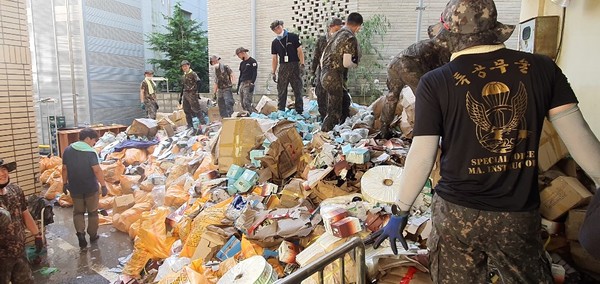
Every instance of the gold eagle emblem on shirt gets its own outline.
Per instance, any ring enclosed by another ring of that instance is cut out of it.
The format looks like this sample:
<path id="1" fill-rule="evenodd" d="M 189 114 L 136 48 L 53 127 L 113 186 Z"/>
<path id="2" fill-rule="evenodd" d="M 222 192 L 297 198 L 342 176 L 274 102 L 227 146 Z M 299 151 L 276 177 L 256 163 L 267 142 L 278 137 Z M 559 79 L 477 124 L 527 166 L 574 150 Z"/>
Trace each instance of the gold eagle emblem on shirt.
<path id="1" fill-rule="evenodd" d="M 525 119 L 525 113 L 527 109 L 527 93 L 524 85 L 521 81 L 516 93 L 512 94 L 508 86 L 501 82 L 494 81 L 487 84 L 483 87 L 481 94 L 482 102 L 477 101 L 468 91 L 466 97 L 466 106 L 470 118 L 476 125 L 476 135 L 479 142 L 483 147 L 492 152 L 497 153 L 507 153 L 512 151 L 514 147 L 527 137 L 527 133 Z"/>

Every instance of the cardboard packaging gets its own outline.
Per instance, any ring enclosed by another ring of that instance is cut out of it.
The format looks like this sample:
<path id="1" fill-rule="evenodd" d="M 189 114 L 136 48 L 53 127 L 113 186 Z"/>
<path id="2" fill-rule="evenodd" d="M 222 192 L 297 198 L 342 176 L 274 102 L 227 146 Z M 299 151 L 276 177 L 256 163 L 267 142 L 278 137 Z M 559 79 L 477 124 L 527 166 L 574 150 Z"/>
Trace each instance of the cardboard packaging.
<path id="1" fill-rule="evenodd" d="M 324 212 L 322 210 L 321 214 L 323 221 L 325 229 L 328 233 L 333 234 L 332 224 L 345 218 L 348 217 L 348 211 L 342 208 L 335 208 L 335 209 Z"/>
<path id="2" fill-rule="evenodd" d="M 232 257 L 241 251 L 241 242 L 234 236 L 232 236 L 227 242 L 219 251 L 216 256 L 216 257 L 222 261 Z"/>
<path id="3" fill-rule="evenodd" d="M 250 163 L 250 159 L 248 153 L 262 143 L 264 139 L 263 129 L 256 118 L 227 118 L 222 121 L 222 127 L 218 143 L 218 158 L 219 172 L 226 173 L 232 164 L 243 165 Z"/>
<path id="4" fill-rule="evenodd" d="M 239 192 L 245 193 L 246 192 L 253 188 L 253 187 L 256 183 L 258 181 L 259 177 L 257 173 L 251 170 L 245 170 L 243 174 L 238 178 L 234 184 L 234 188 Z"/>
<path id="5" fill-rule="evenodd" d="M 286 263 L 290 264 L 296 262 L 296 256 L 298 253 L 298 248 L 294 243 L 287 241 L 283 241 L 279 247 L 278 250 L 278 256 L 280 261 Z"/>
<path id="6" fill-rule="evenodd" d="M 157 124 L 158 124 L 159 129 L 163 129 L 167 133 L 168 137 L 172 137 L 175 133 L 174 131 L 176 127 L 175 123 L 171 121 L 168 117 L 164 117 L 160 119 Z"/>
<path id="7" fill-rule="evenodd" d="M 362 229 L 359 219 L 355 217 L 347 217 L 343 219 L 331 224 L 332 231 L 334 236 L 341 238 L 345 238 L 355 234 L 361 231 Z"/>
<path id="8" fill-rule="evenodd" d="M 560 232 L 563 226 L 563 224 L 558 222 L 551 221 L 547 219 L 543 218 L 541 218 L 542 228 L 543 229 L 547 232 L 552 235 L 557 234 Z"/>
<path id="9" fill-rule="evenodd" d="M 226 238 L 218 234 L 213 232 L 207 231 L 201 237 L 201 239 L 193 256 L 192 259 L 197 259 L 199 258 L 205 261 L 211 260 L 219 250 L 219 248 L 223 246 L 226 242 Z"/>
<path id="10" fill-rule="evenodd" d="M 249 152 L 251 162 L 254 166 L 259 167 L 261 166 L 261 163 L 259 159 L 260 158 L 264 157 L 266 152 L 265 150 L 253 150 Z"/>
<path id="11" fill-rule="evenodd" d="M 132 207 L 135 203 L 134 195 L 132 194 L 125 194 L 127 195 L 116 196 L 113 200 L 113 214 L 121 213 Z"/>
<path id="12" fill-rule="evenodd" d="M 589 271 L 600 274 L 600 260 L 596 259 L 592 256 L 582 247 L 580 243 L 576 242 L 570 242 L 570 250 L 573 260 L 578 267 L 583 269 Z"/>
<path id="13" fill-rule="evenodd" d="M 346 156 L 346 158 L 347 162 L 357 164 L 364 164 L 370 160 L 370 154 L 368 149 L 364 148 L 354 148 L 350 150 Z"/>
<path id="14" fill-rule="evenodd" d="M 273 175 L 274 182 L 280 181 L 293 175 L 297 170 L 297 166 L 303 153 L 303 144 L 302 139 L 296 129 L 294 122 L 285 120 L 280 122 L 273 127 L 271 131 L 265 134 L 267 141 L 268 139 L 271 143 L 267 152 L 261 163 L 265 167 L 270 169 Z"/>
<path id="15" fill-rule="evenodd" d="M 158 125 L 156 120 L 145 118 L 140 118 L 134 120 L 128 129 L 127 132 L 128 135 L 144 136 L 151 137 L 155 136 L 158 130 Z"/>
<path id="16" fill-rule="evenodd" d="M 208 109 L 208 114 L 209 122 L 214 122 L 221 121 L 222 119 L 222 117 L 220 115 L 219 108 L 217 107 L 211 107 L 209 108 Z"/>
<path id="17" fill-rule="evenodd" d="M 267 115 L 277 111 L 278 109 L 277 104 L 278 103 L 268 97 L 263 95 L 259 101 L 256 106 L 257 111 L 262 114 Z"/>
<path id="18" fill-rule="evenodd" d="M 544 120 L 544 122 L 538 150 L 538 166 L 541 172 L 543 172 L 549 169 L 560 160 L 568 155 L 568 151 L 566 147 L 558 135 L 558 134 L 552 125 L 548 120 Z"/>
<path id="19" fill-rule="evenodd" d="M 187 123 L 184 111 L 182 110 L 178 110 L 169 115 L 169 119 L 174 123 L 175 123 L 176 127 L 183 126 L 187 126 Z"/>
<path id="20" fill-rule="evenodd" d="M 567 219 L 565 223 L 565 227 L 566 235 L 567 239 L 570 240 L 577 241 L 578 239 L 580 229 L 584 221 L 587 210 L 585 209 L 573 209 L 569 211 Z"/>
<path id="21" fill-rule="evenodd" d="M 575 178 L 562 176 L 552 181 L 548 187 L 541 191 L 540 195 L 541 201 L 540 211 L 542 216 L 553 221 L 565 214 L 571 209 L 588 203 L 593 195 Z"/>
<path id="22" fill-rule="evenodd" d="M 227 178 L 234 180 L 236 180 L 244 173 L 245 169 L 237 165 L 234 164 L 230 166 L 230 167 L 226 174 Z"/>

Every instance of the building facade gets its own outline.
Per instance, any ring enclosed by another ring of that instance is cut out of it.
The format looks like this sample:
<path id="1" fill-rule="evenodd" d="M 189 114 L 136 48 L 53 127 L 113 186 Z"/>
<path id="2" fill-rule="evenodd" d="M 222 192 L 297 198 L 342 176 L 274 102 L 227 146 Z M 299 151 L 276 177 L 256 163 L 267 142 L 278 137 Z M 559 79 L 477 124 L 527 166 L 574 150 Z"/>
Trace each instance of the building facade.
<path id="1" fill-rule="evenodd" d="M 123 0 L 28 0 L 32 56 L 34 101 L 43 101 L 35 105 L 38 118 L 38 134 L 43 142 L 49 140 L 47 116 L 55 114 L 65 116 L 67 127 L 95 124 L 109 124 L 116 123 L 128 125 L 134 118 L 144 116 L 144 112 L 139 107 L 139 85 L 143 78 L 144 69 L 152 69 L 151 65 L 147 63 L 148 59 L 162 56 L 151 51 L 146 41 L 146 35 L 152 32 L 162 31 L 166 21 L 162 15 L 169 15 L 177 2 L 173 0 L 151 0 L 145 1 Z M 206 2 L 202 1 L 183 0 L 179 2 L 184 11 L 199 22 L 206 22 Z"/>
<path id="2" fill-rule="evenodd" d="M 240 60 L 233 53 L 238 46 L 248 47 L 251 55 L 259 62 L 259 72 L 256 91 L 259 94 L 277 94 L 276 85 L 270 81 L 271 63 L 270 46 L 275 36 L 268 26 L 272 21 L 278 19 L 283 20 L 286 29 L 301 33 L 308 48 L 316 36 L 325 32 L 326 21 L 333 16 L 345 18 L 350 12 L 360 12 L 366 21 L 376 15 L 384 16 L 390 23 L 389 31 L 381 38 L 375 36 L 374 40 L 381 54 L 379 61 L 381 67 L 377 75 L 383 90 L 385 86 L 385 67 L 392 57 L 416 41 L 417 22 L 421 10 L 420 39 L 427 39 L 427 27 L 438 22 L 448 0 L 424 0 L 422 8 L 418 9 L 419 1 L 389 0 L 309 0 L 305 1 L 291 0 L 270 1 L 266 0 L 243 0 L 235 1 L 236 5 L 231 5 L 231 1 L 208 0 L 208 9 L 209 53 L 221 56 L 222 62 L 229 65 L 236 70 Z M 500 21 L 509 24 L 517 24 L 519 19 L 521 0 L 507 0 L 505 1 L 496 1 Z M 515 34 L 506 44 L 512 48 L 516 48 L 517 39 Z M 311 58 L 307 58 L 306 63 L 310 64 Z"/>

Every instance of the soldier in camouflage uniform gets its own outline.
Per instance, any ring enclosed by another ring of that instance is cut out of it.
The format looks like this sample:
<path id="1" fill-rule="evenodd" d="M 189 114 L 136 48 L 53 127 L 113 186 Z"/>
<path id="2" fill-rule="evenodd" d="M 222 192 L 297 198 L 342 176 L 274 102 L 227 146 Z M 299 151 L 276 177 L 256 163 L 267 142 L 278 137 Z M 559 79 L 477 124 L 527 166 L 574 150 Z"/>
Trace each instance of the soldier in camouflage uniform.
<path id="1" fill-rule="evenodd" d="M 39 253 L 44 245 L 42 236 L 34 220 L 28 210 L 26 200 L 23 192 L 18 185 L 10 183 L 9 173 L 17 168 L 15 162 L 6 164 L 0 158 L 0 283 L 7 283 L 12 282 L 13 284 L 30 283 L 34 283 L 31 269 L 25 253 L 25 226 L 35 237 L 36 249 Z"/>
<path id="2" fill-rule="evenodd" d="M 214 68 L 215 72 L 215 77 L 214 92 L 217 96 L 217 100 L 220 114 L 222 118 L 230 117 L 233 112 L 234 101 L 232 91 L 233 73 L 229 66 L 224 64 L 220 63 L 220 57 L 213 55 L 210 59 L 210 65 Z"/>
<path id="3" fill-rule="evenodd" d="M 156 99 L 156 84 L 152 81 L 153 73 L 154 73 L 151 69 L 144 72 L 145 78 L 142 82 L 140 88 L 140 92 L 141 108 L 146 111 L 147 117 L 152 119 L 156 119 L 156 113 L 158 109 L 158 105 Z"/>
<path id="4" fill-rule="evenodd" d="M 182 93 L 180 97 L 180 101 L 183 105 L 183 109 L 186 117 L 188 128 L 193 128 L 193 117 L 196 116 L 199 120 L 201 124 L 205 122 L 204 121 L 203 116 L 200 104 L 198 98 L 198 84 L 199 78 L 197 74 L 190 68 L 190 64 L 188 60 L 183 60 L 180 65 L 184 74 L 182 78 Z"/>
<path id="5" fill-rule="evenodd" d="M 272 42 L 271 50 L 272 58 L 272 70 L 271 74 L 273 81 L 277 83 L 278 97 L 278 109 L 283 111 L 286 107 L 288 85 L 291 85 L 294 94 L 295 102 L 295 108 L 296 112 L 301 114 L 303 111 L 303 89 L 302 74 L 305 68 L 304 61 L 304 54 L 302 48 L 302 44 L 298 35 L 287 31 L 283 26 L 283 21 L 277 20 L 270 24 L 271 30 L 276 34 L 276 38 Z M 279 65 L 279 70 L 276 76 L 277 66 Z"/>
<path id="6" fill-rule="evenodd" d="M 349 109 L 351 102 L 345 84 L 348 68 L 352 68 L 357 66 L 360 57 L 358 41 L 355 35 L 359 30 L 363 22 L 362 16 L 358 13 L 351 13 L 348 17 L 346 25 L 331 37 L 323 53 L 321 64 L 321 84 L 328 95 L 327 114 L 321 126 L 321 131 L 331 131 L 335 125 L 343 123 L 349 115 Z"/>
<path id="7" fill-rule="evenodd" d="M 328 41 L 335 33 L 341 29 L 344 24 L 342 20 L 338 18 L 333 18 L 330 22 L 328 26 L 328 30 L 326 35 L 320 35 L 317 39 L 312 61 L 311 64 L 311 71 L 314 75 L 315 96 L 317 97 L 318 109 L 322 121 L 327 114 L 327 93 L 324 89 L 320 81 L 321 72 L 321 68 L 320 64 L 322 55 Z"/>
<path id="8" fill-rule="evenodd" d="M 401 92 L 404 87 L 408 85 L 415 94 L 420 78 L 426 73 L 449 62 L 450 58 L 450 54 L 447 48 L 442 44 L 436 44 L 432 38 L 437 32 L 437 27 L 442 25 L 430 26 L 428 31 L 431 39 L 423 40 L 411 45 L 394 57 L 388 66 L 387 72 L 388 74 L 387 85 L 389 92 L 386 96 L 386 100 L 380 117 L 381 123 L 381 133 L 382 137 L 388 139 L 391 135 L 389 127 L 394 119 L 396 107 L 401 98 Z"/>
<path id="9" fill-rule="evenodd" d="M 497 22 L 497 11 L 493 0 L 451 0 L 442 14 L 441 21 L 443 27 L 434 39 L 446 45 L 452 54 L 450 62 L 423 75 L 416 90 L 414 137 L 398 185 L 399 190 L 396 204 L 399 208 L 379 234 L 376 245 L 387 238 L 393 243 L 404 240 L 403 233 L 411 206 L 421 191 L 433 166 L 438 148 L 441 143 L 440 179 L 436 187 L 432 207 L 432 231 L 427 242 L 431 275 L 434 283 L 488 283 L 490 273 L 500 278 L 496 283 L 553 283 L 550 267 L 541 239 L 540 196 L 537 179 L 538 171 L 539 142 L 545 117 L 550 120 L 576 161 L 600 185 L 600 143 L 586 123 L 577 106 L 577 99 L 566 77 L 555 63 L 549 57 L 509 49 L 503 44 L 512 34 L 514 27 Z"/>

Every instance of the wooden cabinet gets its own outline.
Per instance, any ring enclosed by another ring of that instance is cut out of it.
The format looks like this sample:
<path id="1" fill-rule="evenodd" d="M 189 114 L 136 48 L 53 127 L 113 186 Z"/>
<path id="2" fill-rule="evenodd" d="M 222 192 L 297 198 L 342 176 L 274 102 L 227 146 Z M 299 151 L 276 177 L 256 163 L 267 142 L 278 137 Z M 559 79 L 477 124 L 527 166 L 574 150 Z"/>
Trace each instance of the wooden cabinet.
<path id="1" fill-rule="evenodd" d="M 70 144 L 79 140 L 79 132 L 84 128 L 77 128 L 79 129 L 59 130 L 58 133 L 58 140 L 60 151 L 60 155 L 61 157 L 66 147 L 68 147 Z M 128 126 L 120 125 L 110 125 L 112 126 L 91 127 L 98 132 L 100 138 L 104 133 L 108 132 L 112 132 L 116 134 L 126 130 Z"/>

